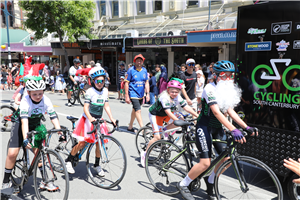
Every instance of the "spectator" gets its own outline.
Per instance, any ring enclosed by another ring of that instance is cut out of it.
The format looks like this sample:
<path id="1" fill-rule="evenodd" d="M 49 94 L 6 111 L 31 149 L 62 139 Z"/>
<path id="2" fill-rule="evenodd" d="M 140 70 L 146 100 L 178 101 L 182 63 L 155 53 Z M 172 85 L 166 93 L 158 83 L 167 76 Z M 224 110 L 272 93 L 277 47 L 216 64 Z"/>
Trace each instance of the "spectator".
<path id="1" fill-rule="evenodd" d="M 125 99 L 126 103 L 130 104 L 131 101 L 133 106 L 133 107 L 131 115 L 131 119 L 127 130 L 133 132 L 134 132 L 133 125 L 135 119 L 136 117 L 139 124 L 141 128 L 142 126 L 143 128 L 143 123 L 141 113 L 141 105 L 143 100 L 144 94 L 145 92 L 146 94 L 146 99 L 147 103 L 150 99 L 149 88 L 149 83 L 146 69 L 142 67 L 143 64 L 145 59 L 142 54 L 138 54 L 140 55 L 135 56 L 134 61 L 135 65 L 128 69 L 127 74 L 128 76 L 125 83 Z"/>
<path id="2" fill-rule="evenodd" d="M 55 90 L 61 93 L 62 93 L 63 87 L 62 82 L 61 80 L 62 76 L 60 76 L 61 72 L 60 67 L 58 64 L 56 67 L 55 73 L 56 77 L 55 86 Z"/>
<path id="3" fill-rule="evenodd" d="M 197 99 L 195 93 L 196 95 L 196 88 L 197 76 L 195 72 L 194 73 L 195 60 L 191 58 L 186 61 L 187 70 L 183 73 L 180 76 L 180 80 L 181 78 L 184 82 L 185 87 L 183 87 L 181 97 L 182 95 L 182 98 L 186 99 L 187 103 L 195 110 L 197 109 Z"/>
<path id="4" fill-rule="evenodd" d="M 105 65 L 104 70 L 106 73 L 105 83 L 105 87 L 108 89 L 110 84 L 110 80 L 108 72 L 107 73 L 108 67 L 106 66 Z"/>
<path id="5" fill-rule="evenodd" d="M 119 100 L 120 98 L 120 94 L 121 96 L 120 91 L 121 81 L 121 77 L 125 77 L 126 70 L 125 68 L 125 64 L 124 62 L 120 62 L 119 66 L 118 75 L 117 85 L 118 97 L 117 99 Z"/>
<path id="6" fill-rule="evenodd" d="M 120 87 L 120 99 L 125 101 L 125 90 L 124 92 L 125 84 L 125 80 L 124 82 L 125 78 L 126 77 L 122 76 L 120 78 L 121 82 Z"/>
<path id="7" fill-rule="evenodd" d="M 17 63 L 15 63 L 14 62 L 13 67 L 11 71 L 12 76 L 13 80 L 12 84 L 13 83 L 14 84 L 16 78 L 19 73 L 20 67 L 21 66 Z"/>
<path id="8" fill-rule="evenodd" d="M 8 89 L 11 90 L 13 89 L 12 84 L 12 78 L 11 69 L 9 69 L 6 71 L 8 72 L 7 75 L 8 73 L 7 78 Z"/>
<path id="9" fill-rule="evenodd" d="M 300 176 L 300 160 L 298 157 L 298 162 L 294 160 L 291 158 L 287 159 L 289 160 L 285 159 L 284 160 L 283 166 L 284 164 L 284 166 L 292 171 L 299 176 Z M 300 178 L 296 179 L 295 180 L 294 178 L 293 183 L 298 184 L 300 184 Z"/>
<path id="10" fill-rule="evenodd" d="M 208 77 L 210 77 L 213 73 L 213 67 L 214 63 L 212 62 L 209 66 L 208 68 L 209 72 L 208 73 Z"/>
<path id="11" fill-rule="evenodd" d="M 89 63 L 91 68 L 95 67 L 95 61 L 91 60 Z"/>
<path id="12" fill-rule="evenodd" d="M 158 94 L 158 91 L 156 81 L 156 77 L 154 76 L 154 72 L 152 71 L 149 72 L 150 76 L 149 84 L 150 86 L 150 105 L 153 105 L 155 102 L 155 96 L 159 95 Z"/>
<path id="13" fill-rule="evenodd" d="M 196 70 L 197 77 L 196 92 L 197 101 L 198 105 L 197 104 L 198 111 L 199 113 L 199 107 L 200 109 L 202 95 L 205 81 L 205 78 L 203 74 L 202 70 L 198 70 L 197 72 Z"/>
<path id="14" fill-rule="evenodd" d="M 185 73 L 186 69 L 186 65 L 183 63 L 182 65 L 181 63 L 179 74 L 178 72 L 179 76 L 184 73 Z"/>
<path id="15" fill-rule="evenodd" d="M 50 76 L 50 80 L 49 87 L 50 85 L 50 90 L 54 93 L 55 86 L 54 77 L 54 76 Z"/>
<path id="16" fill-rule="evenodd" d="M 156 79 L 157 84 L 159 82 L 159 78 L 161 74 L 161 68 L 159 64 L 156 64 L 156 65 L 155 69 L 156 73 L 155 75 Z"/>
<path id="17" fill-rule="evenodd" d="M 198 64 L 195 65 L 195 70 L 193 71 L 198 72 L 196 71 L 200 70 L 202 71 L 202 67 Z"/>
<path id="18" fill-rule="evenodd" d="M 159 91 L 159 94 L 165 90 L 167 89 L 168 76 L 166 67 L 162 66 L 161 67 L 161 74 L 159 78 L 158 87 L 157 87 Z"/>
<path id="19" fill-rule="evenodd" d="M 7 89 L 7 79 L 8 73 L 6 71 L 6 67 L 2 65 L 1 74 L 1 84 L 0 89 L 4 90 Z"/>

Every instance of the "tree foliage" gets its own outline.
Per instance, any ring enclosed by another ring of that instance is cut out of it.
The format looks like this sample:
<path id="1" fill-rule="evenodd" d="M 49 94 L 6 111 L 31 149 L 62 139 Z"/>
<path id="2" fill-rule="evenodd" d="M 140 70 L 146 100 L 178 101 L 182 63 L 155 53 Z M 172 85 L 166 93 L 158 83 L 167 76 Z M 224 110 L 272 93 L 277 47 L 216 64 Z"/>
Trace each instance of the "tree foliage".
<path id="1" fill-rule="evenodd" d="M 78 41 L 78 38 L 83 35 L 92 40 L 94 36 L 92 35 L 90 30 L 92 26 L 92 20 L 94 16 L 94 11 L 95 5 L 93 1 L 45 1 L 19 1 L 20 7 L 27 11 L 27 19 L 24 23 L 25 27 L 35 31 L 35 39 L 40 39 L 47 36 L 48 34 L 56 32 L 60 40 L 62 47 L 66 54 L 65 48 L 62 44 L 62 42 L 64 35 L 68 36 L 68 41 L 73 42 Z M 68 62 L 67 56 L 66 61 Z"/>

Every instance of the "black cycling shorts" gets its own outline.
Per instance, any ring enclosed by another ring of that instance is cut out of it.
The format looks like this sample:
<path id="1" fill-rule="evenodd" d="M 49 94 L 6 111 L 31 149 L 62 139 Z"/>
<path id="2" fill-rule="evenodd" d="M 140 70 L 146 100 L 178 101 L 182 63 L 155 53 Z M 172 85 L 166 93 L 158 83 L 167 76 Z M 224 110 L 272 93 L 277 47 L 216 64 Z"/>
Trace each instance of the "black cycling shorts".
<path id="1" fill-rule="evenodd" d="M 197 123 L 196 128 L 196 145 L 198 149 L 200 156 L 200 158 L 211 158 L 211 157 L 212 151 L 211 153 L 212 147 L 212 141 L 211 136 L 208 130 L 208 127 L 205 125 Z"/>
<path id="2" fill-rule="evenodd" d="M 133 109 L 136 111 L 141 110 L 141 106 L 143 102 L 143 99 L 131 99 L 132 105 L 133 105 Z"/>
<path id="3" fill-rule="evenodd" d="M 10 142 L 9 144 L 9 148 L 18 148 L 22 146 L 24 138 L 23 140 L 23 138 L 21 124 L 22 123 L 18 120 L 19 121 L 14 122 L 12 125 L 10 137 L 9 142 Z"/>
<path id="4" fill-rule="evenodd" d="M 74 82 L 70 79 L 69 80 L 68 89 L 69 91 L 73 91 L 74 86 Z"/>

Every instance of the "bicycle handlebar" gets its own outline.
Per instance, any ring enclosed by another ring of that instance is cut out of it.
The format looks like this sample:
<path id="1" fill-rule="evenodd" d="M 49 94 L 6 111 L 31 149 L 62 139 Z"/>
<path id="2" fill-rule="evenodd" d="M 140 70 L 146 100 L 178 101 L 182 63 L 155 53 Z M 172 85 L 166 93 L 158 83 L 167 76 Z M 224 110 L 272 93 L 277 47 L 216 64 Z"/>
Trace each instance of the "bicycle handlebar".
<path id="1" fill-rule="evenodd" d="M 110 134 L 114 132 L 115 130 L 119 130 L 119 122 L 120 121 L 116 120 L 116 125 L 112 124 L 114 123 L 106 120 L 96 119 L 97 120 L 91 123 L 95 126 L 94 127 L 93 130 L 89 132 L 87 132 L 87 134 L 91 134 L 95 132 L 96 128 L 96 127 L 99 123 L 101 124 L 105 122 L 113 125 L 114 126 L 112 130 L 109 132 L 108 133 Z"/>
<path id="2" fill-rule="evenodd" d="M 251 137 L 252 132 L 250 133 L 249 131 L 241 129 L 239 129 L 242 133 L 246 139 L 250 137 Z M 231 131 L 226 130 L 225 133 L 228 137 L 232 138 L 232 136 Z M 257 129 L 259 128 L 254 127 L 255 131 L 256 132 L 260 131 Z M 255 133 L 254 137 L 256 137 L 256 133 Z"/>

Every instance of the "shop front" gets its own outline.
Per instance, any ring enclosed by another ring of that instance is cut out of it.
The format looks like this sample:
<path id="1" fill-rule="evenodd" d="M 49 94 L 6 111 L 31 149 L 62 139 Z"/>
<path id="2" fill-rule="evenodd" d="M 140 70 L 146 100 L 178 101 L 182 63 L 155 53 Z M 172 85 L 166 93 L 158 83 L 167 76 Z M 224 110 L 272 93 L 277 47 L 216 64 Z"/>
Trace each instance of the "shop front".
<path id="1" fill-rule="evenodd" d="M 148 70 L 153 70 L 156 64 L 163 64 L 167 67 L 169 76 L 177 69 L 177 65 L 181 65 L 181 62 L 185 62 L 186 59 L 182 57 L 177 57 L 177 61 L 175 61 L 175 54 L 177 55 L 175 51 L 178 50 L 185 49 L 188 51 L 193 49 L 187 48 L 187 36 L 167 36 L 165 37 L 151 37 L 133 38 L 133 48 L 128 50 L 126 54 L 130 59 L 131 63 L 135 56 L 141 53 L 146 59 L 144 64 Z M 188 53 L 193 53 L 192 51 Z"/>
<path id="2" fill-rule="evenodd" d="M 206 63 L 215 62 L 219 60 L 229 60 L 234 62 L 236 57 L 236 29 L 219 29 L 215 30 L 193 31 L 187 31 L 187 44 L 192 47 L 196 47 L 195 52 L 196 56 L 195 57 L 196 62 L 202 64 Z"/>

